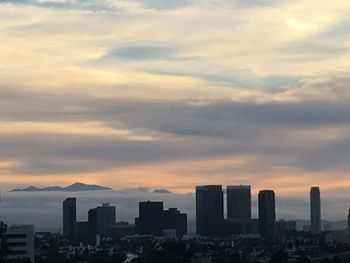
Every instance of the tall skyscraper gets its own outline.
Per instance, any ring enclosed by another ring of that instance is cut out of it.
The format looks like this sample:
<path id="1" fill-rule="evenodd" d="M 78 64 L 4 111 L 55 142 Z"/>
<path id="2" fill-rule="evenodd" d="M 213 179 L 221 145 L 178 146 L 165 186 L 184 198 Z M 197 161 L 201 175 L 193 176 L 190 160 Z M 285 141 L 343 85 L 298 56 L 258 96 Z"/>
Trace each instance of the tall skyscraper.
<path id="1" fill-rule="evenodd" d="M 249 185 L 235 185 L 233 186 L 227 186 L 227 218 L 230 219 L 251 219 L 251 186 Z"/>
<path id="2" fill-rule="evenodd" d="M 63 235 L 67 237 L 73 237 L 74 235 L 74 228 L 76 221 L 76 198 L 67 198 L 67 199 L 63 201 Z"/>
<path id="3" fill-rule="evenodd" d="M 88 211 L 88 222 L 89 234 L 89 238 L 93 241 L 95 241 L 97 233 L 97 208 L 93 208 Z"/>
<path id="4" fill-rule="evenodd" d="M 96 224 L 97 233 L 102 235 L 107 234 L 109 226 L 110 226 L 116 223 L 116 207 L 112 206 L 108 203 L 104 203 L 102 206 L 98 206 L 96 209 Z"/>
<path id="5" fill-rule="evenodd" d="M 204 186 L 196 186 L 196 224 L 197 234 L 205 236 L 219 236 L 222 234 L 224 219 L 223 191 L 221 185 L 208 185 Z"/>
<path id="6" fill-rule="evenodd" d="M 348 217 L 347 220 L 348 230 L 350 230 L 350 203 L 349 205 Z"/>
<path id="7" fill-rule="evenodd" d="M 152 202 L 148 201 L 146 202 L 140 202 L 139 205 L 139 217 L 135 219 L 136 230 L 139 235 L 148 234 L 157 236 L 161 236 L 162 234 L 164 222 L 163 221 L 163 202 Z"/>
<path id="8" fill-rule="evenodd" d="M 275 201 L 275 195 L 274 191 L 270 190 L 263 190 L 259 192 L 258 197 L 258 201 L 259 205 L 258 209 L 259 217 L 259 230 L 261 235 L 265 237 L 270 239 L 275 237 L 276 229 L 276 222 Z"/>
<path id="9" fill-rule="evenodd" d="M 321 206 L 320 195 L 320 191 L 319 187 L 311 187 L 310 194 L 310 209 L 311 229 L 311 233 L 313 234 L 317 234 L 321 232 Z"/>

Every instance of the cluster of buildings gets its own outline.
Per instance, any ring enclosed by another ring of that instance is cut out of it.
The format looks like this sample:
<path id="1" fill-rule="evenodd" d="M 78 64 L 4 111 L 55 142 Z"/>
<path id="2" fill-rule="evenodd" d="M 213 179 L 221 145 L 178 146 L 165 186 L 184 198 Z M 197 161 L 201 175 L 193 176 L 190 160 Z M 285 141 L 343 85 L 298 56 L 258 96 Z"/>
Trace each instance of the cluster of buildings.
<path id="1" fill-rule="evenodd" d="M 196 186 L 196 235 L 208 237 L 222 237 L 234 235 L 258 235 L 269 240 L 274 240 L 278 235 L 289 231 L 296 230 L 296 221 L 276 220 L 276 211 L 275 192 L 271 190 L 261 190 L 258 194 L 258 218 L 252 218 L 251 191 L 251 185 L 237 185 L 227 186 L 225 190 L 221 185 Z M 63 203 L 63 233 L 66 237 L 90 243 L 99 242 L 95 237 L 108 236 L 115 238 L 136 234 L 141 235 L 164 236 L 171 238 L 180 238 L 187 234 L 187 215 L 174 208 L 164 210 L 163 202 L 154 202 L 148 201 L 139 203 L 139 215 L 135 220 L 135 225 L 116 221 L 116 207 L 106 204 L 89 210 L 87 222 L 76 222 L 76 198 L 67 198 Z M 310 225 L 304 228 L 315 235 L 321 233 L 321 200 L 319 187 L 311 187 L 310 194 Z M 224 203 L 226 203 L 226 219 L 224 215 Z M 224 189 L 226 193 L 226 202 L 224 202 Z"/>
<path id="2" fill-rule="evenodd" d="M 76 217 L 77 210 L 76 203 L 76 198 L 67 198 L 63 203 L 63 235 L 73 240 L 85 243 L 98 244 L 101 237 L 111 237 L 117 239 L 135 234 L 142 235 L 163 236 L 167 238 L 180 238 L 187 233 L 187 214 L 182 213 L 176 208 L 172 208 L 164 210 L 163 202 L 152 202 L 148 201 L 139 203 L 139 217 L 135 218 L 135 224 L 130 224 L 127 222 L 117 222 L 116 217 L 116 207 L 107 203 L 92 209 L 88 210 L 88 221 L 82 222 L 77 222 Z"/>
<path id="3" fill-rule="evenodd" d="M 259 248 L 264 249 L 264 245 L 269 241 L 281 244 L 289 238 L 289 242 L 300 243 L 304 238 L 307 245 L 313 238 L 322 238 L 327 244 L 344 243 L 350 244 L 350 206 L 348 217 L 348 231 L 327 231 L 320 235 L 322 230 L 321 219 L 321 205 L 320 188 L 311 186 L 310 195 L 310 225 L 304 228 L 305 232 L 297 233 L 295 221 L 276 220 L 276 199 L 274 190 L 261 190 L 258 194 L 258 218 L 252 218 L 252 201 L 250 185 L 239 185 L 227 186 L 225 190 L 221 185 L 205 185 L 196 187 L 196 236 L 190 238 L 187 234 L 187 214 L 181 212 L 176 208 L 164 209 L 163 202 L 139 202 L 139 214 L 134 223 L 118 222 L 116 215 L 116 207 L 107 203 L 88 210 L 88 221 L 77 221 L 77 198 L 68 198 L 63 201 L 63 235 L 67 245 L 80 244 L 89 247 L 97 248 L 105 246 L 105 240 L 119 241 L 132 240 L 144 244 L 142 240 L 159 240 L 180 239 L 186 236 L 183 240 L 195 239 L 194 244 L 200 244 L 206 240 L 224 240 L 237 243 L 238 238 L 246 238 Z M 0 231 L 0 248 L 7 248 L 6 260 L 22 258 L 28 258 L 34 263 L 34 226 L 30 225 L 6 227 L 4 231 Z M 226 203 L 223 197 L 226 191 Z M 307 231 L 313 235 L 306 236 Z M 5 226 L 0 224 L 0 230 Z"/>
<path id="4" fill-rule="evenodd" d="M 227 219 L 224 218 L 224 192 L 221 185 L 196 186 L 196 231 L 198 235 L 216 237 L 233 235 L 234 234 L 260 234 L 261 236 L 271 240 L 275 238 L 278 232 L 296 230 L 296 222 L 283 220 L 276 222 L 276 213 L 275 194 L 273 190 L 261 190 L 258 195 L 258 218 L 254 219 L 251 215 L 251 186 L 247 185 L 227 186 L 226 191 Z M 310 193 L 310 214 L 311 224 L 310 229 L 313 234 L 319 234 L 321 231 L 321 206 L 320 191 L 318 187 L 312 187 Z"/>

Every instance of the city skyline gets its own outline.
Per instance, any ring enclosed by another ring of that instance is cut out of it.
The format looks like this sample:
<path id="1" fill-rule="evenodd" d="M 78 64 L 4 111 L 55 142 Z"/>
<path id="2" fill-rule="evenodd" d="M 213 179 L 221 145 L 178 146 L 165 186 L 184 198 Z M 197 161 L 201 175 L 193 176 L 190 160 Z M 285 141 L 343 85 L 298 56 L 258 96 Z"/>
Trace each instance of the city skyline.
<path id="1" fill-rule="evenodd" d="M 350 94 L 348 89 L 350 66 L 348 23 L 349 1 L 337 0 L 335 4 L 325 0 L 316 1 L 310 0 L 283 1 L 277 0 L 200 0 L 179 1 L 145 0 L 24 0 L 12 1 L 2 0 L 0 4 L 0 21 L 2 45 L 0 52 L 0 191 L 28 185 L 66 185 L 74 181 L 106 185 L 118 189 L 140 186 L 152 188 L 160 187 L 179 193 L 188 193 L 196 184 L 242 184 L 253 181 L 255 194 L 258 189 L 276 189 L 284 196 L 304 196 L 305 186 L 319 185 L 328 196 L 340 197 L 345 195 L 350 187 L 349 168 Z"/>

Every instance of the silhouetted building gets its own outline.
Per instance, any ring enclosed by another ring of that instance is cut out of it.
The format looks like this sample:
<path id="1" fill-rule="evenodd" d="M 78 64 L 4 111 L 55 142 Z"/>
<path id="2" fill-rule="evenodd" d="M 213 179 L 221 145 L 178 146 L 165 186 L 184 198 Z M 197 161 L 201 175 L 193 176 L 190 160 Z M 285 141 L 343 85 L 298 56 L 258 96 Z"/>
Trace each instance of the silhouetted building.
<path id="1" fill-rule="evenodd" d="M 321 208 L 320 191 L 319 187 L 311 187 L 310 194 L 310 208 L 311 228 L 311 233 L 313 234 L 317 234 L 321 232 Z"/>
<path id="2" fill-rule="evenodd" d="M 236 185 L 234 186 L 227 186 L 227 218 L 230 219 L 251 219 L 251 186 L 249 185 Z"/>
<path id="3" fill-rule="evenodd" d="M 220 236 L 222 235 L 224 219 L 223 196 L 222 185 L 208 185 L 204 186 L 196 186 L 196 231 L 198 235 L 207 236 Z"/>
<path id="4" fill-rule="evenodd" d="M 259 230 L 261 235 L 265 237 L 270 239 L 275 237 L 276 220 L 275 203 L 275 195 L 274 191 L 270 190 L 263 190 L 259 192 L 258 199 L 259 206 L 258 210 L 259 216 Z"/>
<path id="5" fill-rule="evenodd" d="M 8 228 L 3 236 L 5 241 L 4 247 L 5 245 L 8 249 L 8 251 L 5 259 L 9 262 L 23 262 L 19 260 L 23 260 L 27 258 L 33 263 L 34 263 L 34 225 L 15 225 L 17 226 L 12 226 Z M 1 262 L 1 257 L 0 260 Z"/>
<path id="6" fill-rule="evenodd" d="M 76 198 L 67 198 L 67 199 L 63 201 L 63 235 L 70 238 L 74 236 L 74 228 L 76 221 Z"/>
<path id="7" fill-rule="evenodd" d="M 277 220 L 276 227 L 277 233 L 280 235 L 286 234 L 291 232 L 296 231 L 296 221 L 279 220 L 278 222 Z"/>
<path id="8" fill-rule="evenodd" d="M 253 234 L 259 234 L 259 223 L 258 219 L 228 219 L 224 220 L 224 231 L 225 235 L 229 236 L 230 235 Z"/>
<path id="9" fill-rule="evenodd" d="M 97 234 L 104 235 L 108 234 L 108 227 L 116 223 L 116 206 L 112 206 L 108 203 L 103 204 L 103 205 L 96 208 L 96 226 Z"/>
<path id="10" fill-rule="evenodd" d="M 97 232 L 97 208 L 93 208 L 88 211 L 88 222 L 89 234 L 90 240 L 94 242 L 96 238 Z"/>
<path id="11" fill-rule="evenodd" d="M 86 243 L 89 241 L 89 222 L 85 221 L 87 222 L 77 222 L 75 223 L 74 232 L 74 237 L 77 241 L 81 242 Z"/>
<path id="12" fill-rule="evenodd" d="M 163 218 L 164 222 L 163 229 L 172 229 L 176 230 L 176 236 L 178 237 L 182 237 L 182 236 L 187 234 L 187 214 L 182 213 L 176 208 L 171 208 L 163 212 Z"/>
<path id="13" fill-rule="evenodd" d="M 347 221 L 348 230 L 350 230 L 350 205 L 349 203 L 349 207 Z"/>
<path id="14" fill-rule="evenodd" d="M 108 227 L 108 234 L 109 236 L 115 238 L 113 239 L 118 239 L 122 238 L 126 236 L 135 235 L 136 233 L 136 229 L 135 225 L 131 224 L 130 224 L 127 222 L 117 222 L 117 223 L 112 225 Z"/>
<path id="15" fill-rule="evenodd" d="M 139 217 L 135 219 L 136 230 L 137 234 L 144 235 L 148 235 L 148 234 L 157 236 L 161 236 L 162 235 L 163 225 L 163 202 L 152 202 L 149 201 L 145 202 L 140 202 L 139 205 Z"/>

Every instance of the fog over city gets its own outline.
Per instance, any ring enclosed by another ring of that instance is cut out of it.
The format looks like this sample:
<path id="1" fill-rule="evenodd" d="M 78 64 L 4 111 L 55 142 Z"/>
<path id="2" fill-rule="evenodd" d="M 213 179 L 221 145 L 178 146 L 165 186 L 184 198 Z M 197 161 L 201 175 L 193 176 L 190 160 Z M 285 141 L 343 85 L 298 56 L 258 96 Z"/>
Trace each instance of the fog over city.
<path id="1" fill-rule="evenodd" d="M 115 191 L 81 192 L 76 193 L 56 192 L 43 193 L 39 192 L 35 193 L 2 193 L 2 201 L 0 213 L 1 219 L 11 224 L 19 224 L 34 223 L 38 229 L 48 228 L 59 229 L 62 224 L 62 202 L 65 198 L 73 196 L 77 198 L 77 219 L 83 221 L 87 219 L 87 213 L 89 209 L 107 202 L 117 206 L 117 221 L 123 221 L 134 222 L 134 218 L 138 216 L 138 202 L 143 201 L 164 201 L 164 208 L 177 207 L 183 212 L 188 214 L 189 224 L 189 229 L 191 229 L 191 221 L 195 220 L 195 197 L 194 193 L 182 194 L 157 194 L 145 189 L 126 189 Z M 278 219 L 302 219 L 309 220 L 309 204 L 307 192 L 304 197 L 276 196 L 276 215 Z M 322 200 L 322 218 L 335 221 L 340 220 L 346 220 L 347 212 L 349 205 L 348 201 L 338 197 L 324 197 Z M 257 218 L 257 198 L 253 195 L 252 202 L 252 216 Z M 192 221 L 192 230 L 194 223 Z"/>

